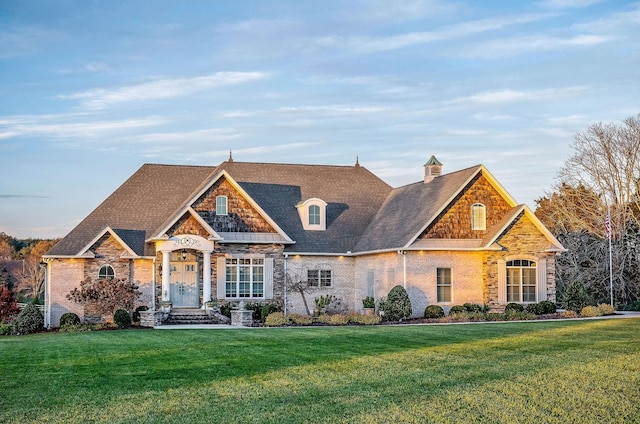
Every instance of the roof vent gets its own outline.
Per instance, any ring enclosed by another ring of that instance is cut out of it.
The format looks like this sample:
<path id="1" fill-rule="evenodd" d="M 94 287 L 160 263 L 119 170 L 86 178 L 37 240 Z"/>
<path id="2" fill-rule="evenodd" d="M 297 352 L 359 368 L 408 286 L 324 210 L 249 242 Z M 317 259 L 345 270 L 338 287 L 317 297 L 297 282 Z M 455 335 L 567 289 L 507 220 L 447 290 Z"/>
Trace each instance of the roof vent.
<path id="1" fill-rule="evenodd" d="M 431 182 L 434 179 L 442 174 L 442 163 L 439 162 L 436 157 L 432 155 L 430 159 L 424 164 L 425 170 L 424 183 L 426 184 Z"/>

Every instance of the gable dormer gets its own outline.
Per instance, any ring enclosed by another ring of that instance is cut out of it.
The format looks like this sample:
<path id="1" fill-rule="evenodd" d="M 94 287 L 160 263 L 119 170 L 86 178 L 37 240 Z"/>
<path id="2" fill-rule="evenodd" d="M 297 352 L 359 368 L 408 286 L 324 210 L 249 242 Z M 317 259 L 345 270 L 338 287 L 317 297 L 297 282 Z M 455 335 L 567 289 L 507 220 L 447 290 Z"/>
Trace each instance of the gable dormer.
<path id="1" fill-rule="evenodd" d="M 318 198 L 310 198 L 296 205 L 304 230 L 315 231 L 322 231 L 326 230 L 326 209 L 327 203 Z"/>
<path id="2" fill-rule="evenodd" d="M 424 164 L 425 170 L 424 182 L 425 184 L 429 183 L 442 174 L 442 162 L 441 164 L 433 154 L 430 159 Z"/>

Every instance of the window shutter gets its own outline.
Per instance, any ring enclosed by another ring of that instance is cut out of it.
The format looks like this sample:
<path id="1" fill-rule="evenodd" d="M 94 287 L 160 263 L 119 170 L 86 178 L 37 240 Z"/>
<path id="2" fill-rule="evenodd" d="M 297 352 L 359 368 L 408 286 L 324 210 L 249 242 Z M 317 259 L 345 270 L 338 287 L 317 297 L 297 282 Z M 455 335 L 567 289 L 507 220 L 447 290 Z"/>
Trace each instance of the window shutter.
<path id="1" fill-rule="evenodd" d="M 264 293 L 265 299 L 273 299 L 273 291 L 274 269 L 274 258 L 265 258 L 264 263 Z"/>
<path id="2" fill-rule="evenodd" d="M 537 268 L 537 300 L 538 302 L 542 301 L 547 300 L 547 259 L 542 259 L 538 261 Z"/>
<path id="3" fill-rule="evenodd" d="M 216 274 L 217 274 L 217 299 L 225 299 L 226 277 L 226 258 L 223 256 L 218 256 L 216 260 L 217 260 Z"/>
<path id="4" fill-rule="evenodd" d="M 503 260 L 497 260 L 498 270 L 498 303 L 503 304 L 507 303 L 507 295 L 506 272 L 506 262 Z"/>

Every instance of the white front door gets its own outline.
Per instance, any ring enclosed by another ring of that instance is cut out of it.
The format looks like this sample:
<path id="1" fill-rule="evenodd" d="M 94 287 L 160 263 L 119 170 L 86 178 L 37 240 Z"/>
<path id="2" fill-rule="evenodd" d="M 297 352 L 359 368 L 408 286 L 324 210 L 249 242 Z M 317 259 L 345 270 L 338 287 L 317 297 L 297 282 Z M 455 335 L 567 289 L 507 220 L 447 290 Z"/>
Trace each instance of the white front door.
<path id="1" fill-rule="evenodd" d="M 171 262 L 170 284 L 171 290 L 170 298 L 174 307 L 199 307 L 199 296 L 197 272 L 197 262 Z"/>

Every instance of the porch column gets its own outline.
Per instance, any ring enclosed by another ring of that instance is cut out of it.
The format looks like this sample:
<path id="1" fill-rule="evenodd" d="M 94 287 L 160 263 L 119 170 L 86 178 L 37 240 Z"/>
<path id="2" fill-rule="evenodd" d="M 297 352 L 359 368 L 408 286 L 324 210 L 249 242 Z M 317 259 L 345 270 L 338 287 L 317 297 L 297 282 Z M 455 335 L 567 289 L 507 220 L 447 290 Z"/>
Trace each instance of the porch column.
<path id="1" fill-rule="evenodd" d="M 211 252 L 207 251 L 203 251 L 203 308 L 204 306 L 204 302 L 211 300 Z"/>
<path id="2" fill-rule="evenodd" d="M 170 257 L 171 251 L 162 251 L 162 301 L 170 301 Z"/>

